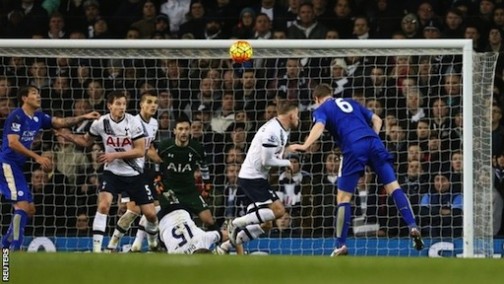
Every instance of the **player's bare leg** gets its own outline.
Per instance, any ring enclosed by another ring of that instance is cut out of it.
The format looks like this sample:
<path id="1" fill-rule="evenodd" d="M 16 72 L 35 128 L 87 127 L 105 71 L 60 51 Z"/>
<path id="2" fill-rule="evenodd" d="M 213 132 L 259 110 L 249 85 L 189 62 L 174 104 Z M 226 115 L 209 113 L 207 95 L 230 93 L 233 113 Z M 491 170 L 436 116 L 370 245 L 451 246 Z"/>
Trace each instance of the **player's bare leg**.
<path id="1" fill-rule="evenodd" d="M 336 234 L 337 235 L 338 245 L 331 254 L 331 257 L 347 255 L 348 253 L 348 249 L 346 245 L 346 240 L 351 219 L 351 209 L 350 202 L 352 197 L 352 193 L 351 193 L 338 189 L 337 198 L 337 205 L 338 203 L 337 211 Z"/>
<path id="2" fill-rule="evenodd" d="M 147 203 L 149 204 L 144 204 L 140 206 L 140 208 L 147 221 L 145 227 L 145 231 L 147 234 L 148 245 L 150 250 L 157 250 L 158 244 L 157 237 L 158 239 L 158 221 L 155 207 L 153 203 Z"/>
<path id="3" fill-rule="evenodd" d="M 388 194 L 392 196 L 397 208 L 400 212 L 403 219 L 409 227 L 410 235 L 413 241 L 413 247 L 417 250 L 422 250 L 424 246 L 424 243 L 420 232 L 415 221 L 415 217 L 413 212 L 408 198 L 401 188 L 397 181 L 392 181 L 394 182 L 389 183 L 384 186 Z"/>
<path id="4" fill-rule="evenodd" d="M 7 248 L 14 250 L 19 250 L 23 242 L 24 236 L 24 230 L 28 219 L 33 217 L 35 213 L 35 208 L 34 203 L 30 203 L 27 201 L 19 201 L 14 204 L 14 212 L 12 220 L 7 232 L 2 239 L 2 247 Z"/>
<path id="5" fill-rule="evenodd" d="M 133 243 L 131 247 L 131 251 L 134 252 L 141 252 L 142 248 L 143 241 L 147 235 L 145 231 L 145 227 L 147 223 L 147 219 L 146 218 L 143 214 L 139 222 L 139 226 Z M 156 214 L 160 211 L 161 208 L 158 201 L 156 200 L 155 199 L 154 203 Z"/>
<path id="6" fill-rule="evenodd" d="M 110 251 L 115 251 L 121 239 L 124 235 L 130 228 L 135 219 L 140 215 L 140 207 L 138 207 L 134 201 L 126 202 L 126 207 L 127 209 L 125 213 L 121 216 L 117 223 L 116 227 L 112 236 L 106 248 Z"/>
<path id="7" fill-rule="evenodd" d="M 93 252 L 97 253 L 101 252 L 103 239 L 105 233 L 107 222 L 107 218 L 109 211 L 113 198 L 112 194 L 109 192 L 101 191 L 98 196 L 98 207 L 93 223 Z"/>
<path id="8" fill-rule="evenodd" d="M 275 220 L 281 217 L 285 214 L 285 209 L 283 205 L 279 200 L 275 200 L 275 201 L 266 205 L 266 203 L 260 204 L 256 204 L 256 209 L 250 211 L 245 215 L 241 217 L 236 218 L 231 222 L 229 222 L 228 227 L 229 238 L 234 245 L 238 244 L 237 237 L 239 232 L 238 229 L 247 228 L 247 231 L 252 234 L 247 235 L 248 239 L 251 240 L 256 238 L 264 232 L 260 226 L 260 224 Z"/>

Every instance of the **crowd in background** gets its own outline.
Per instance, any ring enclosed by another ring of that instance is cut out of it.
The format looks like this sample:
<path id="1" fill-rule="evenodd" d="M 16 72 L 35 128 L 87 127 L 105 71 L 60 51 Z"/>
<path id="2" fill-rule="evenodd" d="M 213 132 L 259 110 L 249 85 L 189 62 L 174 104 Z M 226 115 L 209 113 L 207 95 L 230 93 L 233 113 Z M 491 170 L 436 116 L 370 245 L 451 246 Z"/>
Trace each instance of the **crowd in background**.
<path id="1" fill-rule="evenodd" d="M 234 64 L 227 59 L 123 59 L 107 59 L 0 57 L 0 121 L 2 132 L 5 118 L 17 106 L 16 91 L 29 83 L 41 89 L 43 111 L 55 116 L 79 115 L 94 110 L 107 113 L 105 98 L 110 90 L 126 90 L 130 93 L 129 111 L 136 114 L 140 95 L 145 90 L 155 90 L 158 94 L 159 140 L 171 138 L 175 119 L 182 113 L 191 117 L 191 136 L 203 144 L 208 156 L 214 186 L 211 192 L 205 192 L 200 176 L 194 175 L 197 184 L 219 224 L 244 212 L 244 208 L 237 193 L 237 176 L 254 133 L 263 123 L 276 115 L 275 102 L 279 99 L 298 101 L 301 112 L 301 125 L 291 133 L 291 142 L 303 141 L 310 130 L 312 105 L 311 90 L 320 83 L 331 84 L 335 97 L 353 98 L 372 110 L 384 120 L 381 136 L 394 158 L 400 184 L 408 196 L 425 236 L 461 236 L 463 209 L 462 77 L 460 56 L 437 55 L 425 56 L 362 56 L 335 58 L 305 58 L 255 59 L 242 65 Z M 88 0 L 0 0 L 0 38 L 99 39 L 153 39 L 166 40 L 189 39 L 295 39 L 304 40 L 469 38 L 477 52 L 503 52 L 504 2 L 489 0 L 404 1 L 400 0 L 266 0 L 216 1 L 174 0 L 163 1 L 125 0 L 106 1 Z M 48 173 L 29 163 L 26 169 L 33 190 L 37 213 L 26 235 L 90 236 L 90 217 L 95 215 L 97 191 L 103 166 L 95 158 L 104 148 L 98 143 L 84 149 L 44 132 L 33 144 L 33 148 L 53 160 L 53 170 Z M 289 155 L 293 170 L 283 169 L 272 172 L 270 181 L 288 210 L 285 216 L 277 221 L 270 235 L 276 236 L 334 237 L 336 183 L 341 154 L 330 139 L 323 137 L 305 153 Z M 357 236 L 405 236 L 409 232 L 370 169 L 359 182 L 353 202 L 353 234 Z M 494 235 L 504 235 L 504 119 L 504 65 L 498 60 L 495 75 L 494 98 L 483 102 L 491 116 L 493 175 L 476 175 L 483 186 L 493 179 Z M 0 220 L 4 231 L 10 221 L 10 205 L 2 203 Z M 68 131 L 84 133 L 90 125 L 85 122 Z M 110 226 L 117 220 L 111 217 Z"/>

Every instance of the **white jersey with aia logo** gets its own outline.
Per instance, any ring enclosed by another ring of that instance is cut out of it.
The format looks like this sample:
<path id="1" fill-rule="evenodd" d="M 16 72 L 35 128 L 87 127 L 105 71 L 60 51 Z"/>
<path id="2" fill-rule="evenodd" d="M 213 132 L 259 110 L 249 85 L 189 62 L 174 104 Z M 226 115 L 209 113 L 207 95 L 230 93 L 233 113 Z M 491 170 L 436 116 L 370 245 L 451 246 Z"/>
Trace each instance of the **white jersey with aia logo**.
<path id="1" fill-rule="evenodd" d="M 132 149 L 134 141 L 145 137 L 144 131 L 141 122 L 132 115 L 127 113 L 126 113 L 120 121 L 114 121 L 109 114 L 103 115 L 97 120 L 93 122 L 89 130 L 90 134 L 96 137 L 101 137 L 105 148 L 105 153 L 124 152 Z M 104 169 L 111 172 L 116 175 L 121 176 L 135 176 L 143 173 L 145 158 L 141 157 L 142 158 L 126 159 L 116 159 L 110 163 L 105 164 Z"/>
<path id="2" fill-rule="evenodd" d="M 157 137 L 157 132 L 159 128 L 157 119 L 151 118 L 148 122 L 144 120 L 140 114 L 136 114 L 135 118 L 140 121 L 141 124 L 145 135 L 145 149 L 148 150 Z"/>

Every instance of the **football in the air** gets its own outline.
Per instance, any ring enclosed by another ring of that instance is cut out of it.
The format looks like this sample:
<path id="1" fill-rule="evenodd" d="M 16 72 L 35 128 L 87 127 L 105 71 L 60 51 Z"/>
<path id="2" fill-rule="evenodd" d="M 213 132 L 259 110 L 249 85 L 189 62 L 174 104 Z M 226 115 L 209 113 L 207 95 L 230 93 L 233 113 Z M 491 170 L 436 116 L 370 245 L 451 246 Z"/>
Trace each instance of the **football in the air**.
<path id="1" fill-rule="evenodd" d="M 251 59 L 253 55 L 253 49 L 251 45 L 246 41 L 237 41 L 233 43 L 229 49 L 229 53 L 232 60 L 236 63 L 242 63 L 247 61 Z"/>

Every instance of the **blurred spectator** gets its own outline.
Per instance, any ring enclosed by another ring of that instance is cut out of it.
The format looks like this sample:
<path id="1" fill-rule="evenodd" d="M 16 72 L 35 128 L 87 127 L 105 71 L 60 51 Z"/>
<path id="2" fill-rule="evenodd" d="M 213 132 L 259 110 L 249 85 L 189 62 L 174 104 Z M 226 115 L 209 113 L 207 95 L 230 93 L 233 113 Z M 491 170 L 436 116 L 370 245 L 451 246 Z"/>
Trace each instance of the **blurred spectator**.
<path id="1" fill-rule="evenodd" d="M 88 37 L 86 38 L 93 38 L 94 36 L 94 24 L 97 19 L 100 15 L 100 4 L 95 0 L 86 0 L 83 4 L 84 11 L 85 15 L 85 18 L 79 26 L 81 27 L 77 28 L 82 31 L 86 31 L 87 32 L 86 36 Z"/>
<path id="2" fill-rule="evenodd" d="M 105 91 L 103 87 L 101 82 L 97 80 L 89 80 L 87 86 L 86 93 L 84 94 L 84 98 L 88 100 L 90 104 L 92 109 L 101 113 L 105 113 L 106 109 Z"/>
<path id="3" fill-rule="evenodd" d="M 78 116 L 83 115 L 92 111 L 91 105 L 89 101 L 85 99 L 78 99 L 73 102 L 73 116 Z M 76 125 L 72 128 L 72 132 L 75 133 L 82 134 L 86 133 L 89 129 L 92 123 L 92 121 L 87 120 L 89 121 L 84 121 Z"/>
<path id="4" fill-rule="evenodd" d="M 162 35 L 162 38 L 167 39 L 172 38 L 172 36 L 170 30 L 170 20 L 166 14 L 159 14 L 156 16 L 155 27 L 155 33 L 151 36 L 156 36 L 154 35 L 158 34 Z"/>
<path id="5" fill-rule="evenodd" d="M 238 24 L 236 25 L 232 28 L 231 38 L 244 39 L 252 39 L 254 35 L 254 33 L 255 13 L 253 9 L 246 7 L 240 13 Z"/>
<path id="6" fill-rule="evenodd" d="M 150 39 L 155 31 L 156 27 L 156 18 L 157 12 L 156 7 L 154 1 L 146 0 L 143 5 L 142 14 L 142 19 L 136 22 L 134 22 L 131 26 L 139 30 L 140 32 L 140 38 L 146 39 Z"/>
<path id="7" fill-rule="evenodd" d="M 370 31 L 369 22 L 367 18 L 362 16 L 357 16 L 359 17 L 355 17 L 354 21 L 353 30 L 353 34 L 354 38 L 359 39 L 367 39 L 371 38 L 370 33 Z"/>
<path id="8" fill-rule="evenodd" d="M 352 84 L 351 78 L 347 77 L 347 71 L 348 67 L 346 62 L 344 58 L 336 58 L 331 61 L 330 84 L 333 89 L 333 96 L 338 98 L 347 98 L 351 97 L 352 92 L 351 88 Z"/>
<path id="9" fill-rule="evenodd" d="M 324 39 L 327 31 L 327 28 L 322 24 L 317 21 L 313 6 L 311 3 L 305 2 L 300 5 L 299 10 L 299 19 L 291 25 L 288 29 L 287 37 L 290 39 Z"/>
<path id="10" fill-rule="evenodd" d="M 30 38 L 34 34 L 45 34 L 44 27 L 47 27 L 48 19 L 48 14 L 46 10 L 42 7 L 40 1 L 30 0 L 21 0 L 14 4 L 14 9 L 17 19 L 12 20 L 20 22 L 15 31 L 15 37 L 19 37 Z"/>
<path id="11" fill-rule="evenodd" d="M 53 79 L 51 88 L 49 92 L 42 97 L 42 109 L 51 114 L 52 116 L 63 117 L 71 116 L 72 110 L 73 100 L 74 98 L 71 92 L 69 84 L 69 77 L 64 77 L 58 76 Z"/>
<path id="12" fill-rule="evenodd" d="M 49 20 L 49 29 L 47 33 L 47 37 L 51 39 L 58 39 L 67 38 L 68 36 L 64 29 L 65 25 L 65 21 L 63 17 L 63 15 L 58 12 L 54 12 L 51 16 Z"/>
<path id="13" fill-rule="evenodd" d="M 290 154 L 288 157 L 292 165 L 292 169 L 287 167 L 284 171 L 280 173 L 279 180 L 279 193 L 277 193 L 284 204 L 285 208 L 292 208 L 291 211 L 292 214 L 295 218 L 299 216 L 300 212 L 299 206 L 301 201 L 301 193 L 307 191 L 302 188 L 310 185 L 312 181 L 311 174 L 307 172 L 302 170 L 301 159 L 299 155 L 295 154 Z"/>
<path id="14" fill-rule="evenodd" d="M 445 28 L 443 32 L 442 31 L 443 38 L 463 38 L 463 26 L 462 28 L 463 20 L 461 10 L 454 8 L 448 10 L 445 17 Z M 503 12 L 503 17 L 504 15 L 504 10 Z"/>
<path id="15" fill-rule="evenodd" d="M 423 31 L 423 38 L 428 39 L 437 39 L 441 38 L 441 28 L 442 30 L 441 24 L 434 20 L 431 20 L 424 26 Z"/>
<path id="16" fill-rule="evenodd" d="M 48 72 L 46 64 L 44 60 L 42 59 L 34 59 L 29 69 L 29 80 L 28 84 L 31 85 L 35 86 L 41 90 L 42 92 L 46 91 L 49 87 L 51 83 L 50 79 L 48 76 Z"/>
<path id="17" fill-rule="evenodd" d="M 297 20 L 299 11 L 299 7 L 301 2 L 301 0 L 288 0 L 288 5 L 286 13 L 286 18 L 287 22 L 286 23 L 286 27 L 288 28 Z"/>
<path id="18" fill-rule="evenodd" d="M 75 220 L 75 236 L 80 237 L 90 237 L 92 234 L 92 229 L 90 225 L 89 224 L 89 218 L 87 214 L 83 212 L 78 214 Z"/>
<path id="19" fill-rule="evenodd" d="M 336 29 L 339 34 L 341 39 L 350 39 L 352 36 L 353 27 L 352 14 L 351 1 L 347 0 L 336 0 L 335 4 L 332 11 L 325 17 L 319 19 L 321 23 L 329 29 Z"/>
<path id="20" fill-rule="evenodd" d="M 179 32 L 180 26 L 187 21 L 186 14 L 190 13 L 191 0 L 168 0 L 161 5 L 160 12 L 167 15 L 169 19 L 170 25 L 170 32 L 175 35 Z"/>
<path id="21" fill-rule="evenodd" d="M 242 204 L 240 204 L 240 200 L 238 194 L 239 194 L 238 187 L 238 175 L 240 168 L 240 164 L 228 164 L 226 167 L 226 182 L 223 191 L 225 199 L 225 210 L 224 215 L 226 219 L 232 219 L 237 216 L 241 216 L 240 211 L 246 211 Z"/>
<path id="22" fill-rule="evenodd" d="M 254 35 L 253 39 L 268 39 L 272 38 L 272 28 L 271 21 L 267 14 L 263 13 L 258 13 L 255 19 L 254 31 Z M 254 66 L 258 66 L 260 65 L 256 65 Z"/>
<path id="23" fill-rule="evenodd" d="M 423 0 L 420 4 L 417 9 L 417 14 L 419 22 L 421 28 L 423 28 L 429 25 L 429 21 L 430 22 L 435 19 L 435 14 L 432 5 L 429 1 Z"/>
<path id="24" fill-rule="evenodd" d="M 309 79 L 303 70 L 300 59 L 294 58 L 287 59 L 285 69 L 286 69 L 285 74 L 279 76 L 277 85 L 277 89 L 282 91 L 286 93 L 286 99 L 290 101 L 296 101 L 299 103 L 299 107 L 300 111 L 306 110 L 306 109 L 311 102 L 309 87 Z"/>
<path id="25" fill-rule="evenodd" d="M 233 123 L 235 119 L 234 108 L 234 97 L 233 93 L 224 93 L 222 100 L 221 108 L 214 112 L 214 116 L 212 117 L 211 124 L 212 130 L 218 133 L 223 134 L 228 127 Z"/>
<path id="26" fill-rule="evenodd" d="M 401 22 L 401 29 L 403 33 L 407 39 L 411 39 L 420 38 L 419 31 L 421 27 L 421 25 L 419 22 L 418 18 L 413 14 L 406 14 L 408 15 L 404 16 Z"/>
<path id="27" fill-rule="evenodd" d="M 485 51 L 492 52 L 496 52 L 503 53 L 504 51 L 504 46 L 502 43 L 503 38 L 502 35 L 503 31 L 496 27 L 494 27 L 490 29 L 488 37 L 488 42 Z"/>
<path id="28" fill-rule="evenodd" d="M 433 237 L 460 237 L 462 233 L 463 197 L 461 193 L 452 191 L 451 176 L 448 172 L 444 172 L 435 175 L 433 179 L 433 188 L 430 193 L 428 193 L 422 196 L 420 204 L 420 228 L 422 228 L 423 235 Z"/>
<path id="29" fill-rule="evenodd" d="M 205 26 L 206 21 L 205 21 L 204 17 L 206 13 L 204 6 L 202 1 L 192 1 L 190 6 L 190 10 L 188 12 L 185 17 L 186 21 L 180 25 L 178 33 L 179 38 L 183 38 L 187 34 L 191 34 L 193 38 L 200 39 L 204 39 L 203 33 Z"/>
<path id="30" fill-rule="evenodd" d="M 504 6 L 500 5 L 495 7 L 493 15 L 493 24 L 499 28 L 502 32 L 504 29 Z"/>
<path id="31" fill-rule="evenodd" d="M 473 50 L 477 52 L 482 52 L 484 47 L 481 46 L 481 33 L 479 28 L 475 25 L 468 25 L 465 27 L 464 34 L 464 38 L 467 39 L 471 39 L 473 42 Z"/>
<path id="32" fill-rule="evenodd" d="M 301 215 L 302 217 L 301 226 L 304 232 L 303 234 L 308 237 L 323 236 L 327 236 L 332 235 L 334 218 L 336 203 L 336 196 L 335 192 L 340 164 L 340 153 L 336 152 L 328 152 L 323 159 L 323 171 L 312 171 L 315 173 L 321 173 L 314 176 L 311 186 L 302 188 L 306 191 L 301 192 Z"/>
<path id="33" fill-rule="evenodd" d="M 86 165 L 89 163 L 87 155 L 77 150 L 75 144 L 67 141 L 63 138 L 60 135 L 57 139 L 58 144 L 55 148 L 56 168 L 66 177 L 69 186 L 76 187 L 79 185 L 78 181 L 80 176 L 85 170 Z M 59 132 L 71 134 L 71 129 L 63 128 L 59 130 Z"/>
<path id="34" fill-rule="evenodd" d="M 266 14 L 272 24 L 271 29 L 279 29 L 281 30 L 286 28 L 286 10 L 284 6 L 279 3 L 275 0 L 260 0 L 260 5 L 253 7 L 257 15 L 260 13 Z"/>
<path id="35" fill-rule="evenodd" d="M 94 32 L 92 37 L 90 38 L 97 39 L 108 39 L 113 38 L 113 35 L 110 33 L 107 21 L 102 17 L 97 17 L 94 22 L 93 27 Z"/>
<path id="36" fill-rule="evenodd" d="M 172 131 L 174 124 L 173 126 L 174 121 L 171 119 L 170 112 L 168 111 L 160 111 L 157 118 L 159 123 L 159 140 L 163 140 L 172 138 Z"/>

